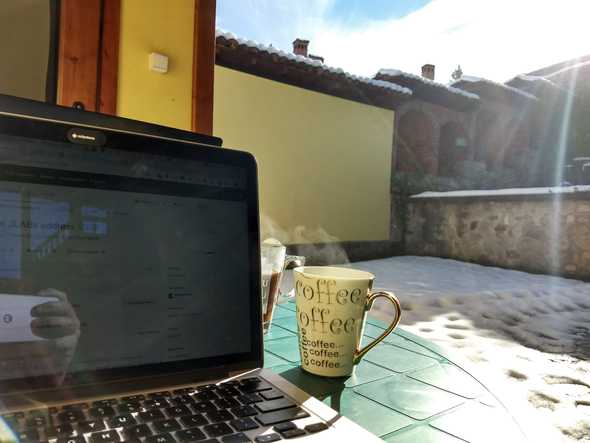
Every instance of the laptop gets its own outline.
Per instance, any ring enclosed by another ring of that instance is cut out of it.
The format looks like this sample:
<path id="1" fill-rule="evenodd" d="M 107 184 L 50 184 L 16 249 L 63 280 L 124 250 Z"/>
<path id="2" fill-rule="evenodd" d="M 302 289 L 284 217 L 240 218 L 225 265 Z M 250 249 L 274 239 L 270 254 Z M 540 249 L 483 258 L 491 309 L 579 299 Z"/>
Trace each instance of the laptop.
<path id="1" fill-rule="evenodd" d="M 271 371 L 263 369 L 263 341 L 261 325 L 259 223 L 256 161 L 251 154 L 219 147 L 220 139 L 142 123 L 3 96 L 0 100 L 0 411 L 0 435 L 4 441 L 64 443 L 181 443 L 198 441 L 207 443 L 270 442 L 294 438 L 305 442 L 358 441 L 367 442 L 380 440 Z"/>

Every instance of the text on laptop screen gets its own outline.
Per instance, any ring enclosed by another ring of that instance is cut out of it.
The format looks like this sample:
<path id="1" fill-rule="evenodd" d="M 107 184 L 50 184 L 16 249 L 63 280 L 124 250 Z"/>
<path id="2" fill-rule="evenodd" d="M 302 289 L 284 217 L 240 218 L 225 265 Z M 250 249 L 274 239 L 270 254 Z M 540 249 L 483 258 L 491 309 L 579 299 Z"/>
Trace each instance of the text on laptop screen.
<path id="1" fill-rule="evenodd" d="M 250 329 L 247 205 L 244 198 L 245 178 L 244 170 L 235 166 L 200 163 L 189 159 L 159 156 L 105 148 L 72 146 L 1 135 L 0 143 L 0 344 L 4 349 L 0 370 L 1 380 L 196 359 L 251 351 Z"/>

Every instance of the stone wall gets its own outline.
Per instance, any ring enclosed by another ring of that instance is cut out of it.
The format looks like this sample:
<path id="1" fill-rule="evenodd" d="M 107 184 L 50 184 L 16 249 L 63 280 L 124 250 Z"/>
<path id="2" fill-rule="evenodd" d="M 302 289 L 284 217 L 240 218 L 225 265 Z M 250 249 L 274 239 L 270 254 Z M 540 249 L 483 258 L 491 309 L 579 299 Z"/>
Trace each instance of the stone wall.
<path id="1" fill-rule="evenodd" d="M 497 193 L 484 191 L 467 196 L 448 196 L 454 193 L 430 193 L 430 197 L 416 196 L 410 198 L 407 210 L 407 226 L 405 236 L 405 250 L 406 254 L 436 256 L 532 272 L 557 274 L 590 281 L 590 190 L 570 194 L 556 195 L 549 192 L 535 195 L 501 195 Z"/>

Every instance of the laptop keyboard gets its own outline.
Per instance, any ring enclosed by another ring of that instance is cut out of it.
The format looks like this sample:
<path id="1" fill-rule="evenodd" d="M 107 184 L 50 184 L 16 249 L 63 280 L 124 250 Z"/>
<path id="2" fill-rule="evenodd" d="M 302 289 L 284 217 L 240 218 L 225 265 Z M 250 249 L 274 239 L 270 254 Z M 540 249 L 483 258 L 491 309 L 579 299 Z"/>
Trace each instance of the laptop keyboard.
<path id="1" fill-rule="evenodd" d="M 310 415 L 279 390 L 257 376 L 219 384 L 134 395 L 32 411 L 11 413 L 2 415 L 6 423 L 13 431 L 17 440 L 21 443 L 51 442 L 60 443 L 187 443 L 192 442 L 215 443 L 234 443 L 249 442 L 264 443 L 293 438 L 321 431 L 328 427 L 322 423 L 314 423 L 300 429 L 293 421 Z M 258 429 L 262 431 L 273 425 L 273 432 L 258 436 L 251 440 L 244 432 Z"/>

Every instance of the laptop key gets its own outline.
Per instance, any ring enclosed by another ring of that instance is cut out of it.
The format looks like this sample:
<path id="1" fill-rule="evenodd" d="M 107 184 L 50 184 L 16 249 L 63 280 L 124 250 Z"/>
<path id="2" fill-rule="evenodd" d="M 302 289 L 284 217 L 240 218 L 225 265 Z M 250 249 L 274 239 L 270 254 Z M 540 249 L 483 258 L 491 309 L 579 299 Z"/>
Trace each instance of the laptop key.
<path id="1" fill-rule="evenodd" d="M 120 442 L 121 440 L 117 431 L 115 430 L 107 430 L 109 431 L 97 432 L 90 435 L 90 443 L 105 443 Z"/>
<path id="2" fill-rule="evenodd" d="M 139 402 L 126 402 L 118 405 L 118 409 L 121 414 L 138 412 L 141 410 L 141 406 Z"/>
<path id="3" fill-rule="evenodd" d="M 187 394 L 171 398 L 171 402 L 175 405 L 182 406 L 180 405 L 192 404 L 196 402 L 196 400 L 191 396 Z"/>
<path id="4" fill-rule="evenodd" d="M 235 429 L 240 432 L 258 428 L 259 426 L 255 421 L 250 418 L 246 417 L 245 418 L 241 418 L 230 421 L 231 426 Z"/>
<path id="5" fill-rule="evenodd" d="M 231 420 L 235 417 L 232 414 L 227 411 L 223 410 L 218 410 L 216 411 L 211 411 L 205 414 L 207 418 L 211 423 L 215 423 L 222 422 Z"/>
<path id="6" fill-rule="evenodd" d="M 107 399 L 99 400 L 93 402 L 92 405 L 96 407 L 103 407 L 116 405 L 118 402 L 116 399 L 112 398 L 111 399 Z"/>
<path id="7" fill-rule="evenodd" d="M 86 442 L 83 436 L 77 436 L 73 437 L 65 437 L 59 438 L 57 439 L 57 443 L 86 443 Z"/>
<path id="8" fill-rule="evenodd" d="M 192 396 L 194 400 L 199 401 L 217 400 L 219 397 L 215 392 L 217 391 L 209 390 L 204 390 L 206 391 L 198 392 L 196 393 Z"/>
<path id="9" fill-rule="evenodd" d="M 46 416 L 35 416 L 26 419 L 26 426 L 30 428 L 42 427 L 46 425 L 48 421 Z"/>
<path id="10" fill-rule="evenodd" d="M 264 400 L 260 395 L 256 393 L 251 393 L 253 394 L 245 394 L 238 397 L 238 400 L 244 404 L 250 404 L 264 401 Z"/>
<path id="11" fill-rule="evenodd" d="M 286 398 L 282 398 L 280 399 L 272 400 L 261 403 L 257 403 L 256 406 L 261 412 L 270 412 L 283 409 L 291 408 L 296 406 L 296 404 L 290 400 Z"/>
<path id="12" fill-rule="evenodd" d="M 199 414 L 194 415 L 181 417 L 180 420 L 183 425 L 189 428 L 198 426 L 202 426 L 208 423 L 208 421 L 203 415 Z"/>
<path id="13" fill-rule="evenodd" d="M 167 420 L 162 420 L 153 422 L 153 425 L 155 429 L 159 432 L 170 432 L 180 430 L 181 428 L 180 424 L 174 419 L 169 419 Z"/>
<path id="14" fill-rule="evenodd" d="M 228 397 L 226 398 L 222 398 L 214 401 L 215 405 L 217 405 L 218 408 L 223 409 L 227 409 L 231 408 L 238 407 L 241 405 L 237 400 L 233 398 Z"/>
<path id="15" fill-rule="evenodd" d="M 261 380 L 251 381 L 247 382 L 243 381 L 239 388 L 241 392 L 246 393 L 246 394 L 256 392 L 273 389 L 273 386 L 266 382 Z"/>
<path id="16" fill-rule="evenodd" d="M 203 428 L 206 433 L 211 437 L 217 437 L 233 433 L 234 432 L 227 424 L 223 423 L 212 424 L 208 425 Z"/>
<path id="17" fill-rule="evenodd" d="M 111 417 L 115 415 L 116 415 L 116 413 L 112 406 L 106 406 L 104 407 L 94 407 L 90 408 L 88 412 L 90 416 L 90 417 L 97 418 Z"/>
<path id="18" fill-rule="evenodd" d="M 246 435 L 242 433 L 237 433 L 239 434 L 234 434 L 222 437 L 221 439 L 223 443 L 250 443 L 251 441 Z"/>
<path id="19" fill-rule="evenodd" d="M 68 410 L 66 411 L 60 412 L 57 416 L 59 422 L 62 423 L 70 423 L 80 421 L 84 421 L 85 417 L 82 411 L 72 410 Z"/>
<path id="20" fill-rule="evenodd" d="M 127 440 L 128 439 L 138 439 L 144 437 L 151 436 L 152 432 L 146 423 L 130 427 L 124 429 L 123 432 Z"/>
<path id="21" fill-rule="evenodd" d="M 328 426 L 324 423 L 313 423 L 315 424 L 310 424 L 304 427 L 305 430 L 310 433 L 314 433 L 322 431 L 328 429 Z"/>
<path id="22" fill-rule="evenodd" d="M 253 407 L 246 405 L 245 406 L 241 406 L 236 408 L 231 408 L 231 412 L 238 417 L 243 417 L 252 416 L 257 414 L 257 412 Z"/>
<path id="23" fill-rule="evenodd" d="M 255 440 L 256 443 L 270 443 L 275 442 L 281 440 L 280 434 L 272 433 L 271 434 L 261 435 L 256 437 Z"/>
<path id="24" fill-rule="evenodd" d="M 171 406 L 171 405 L 165 397 L 158 397 L 148 400 L 144 401 L 144 407 L 149 409 L 154 408 L 163 408 Z"/>
<path id="25" fill-rule="evenodd" d="M 47 427 L 45 431 L 48 438 L 53 438 L 72 435 L 74 431 L 72 425 L 69 423 L 64 423 L 62 424 L 58 424 L 48 428 Z"/>
<path id="26" fill-rule="evenodd" d="M 150 409 L 143 411 L 139 412 L 138 416 L 141 421 L 144 422 L 148 422 L 160 420 L 164 420 L 166 418 L 165 417 L 161 410 L 157 409 Z"/>
<path id="27" fill-rule="evenodd" d="M 107 420 L 108 425 L 112 428 L 132 426 L 138 424 L 134 417 L 130 414 L 125 414 L 114 417 Z"/>
<path id="28" fill-rule="evenodd" d="M 168 433 L 164 433 L 166 434 L 161 434 L 153 436 L 147 437 L 145 440 L 146 443 L 176 443 L 176 441 L 172 435 Z"/>
<path id="29" fill-rule="evenodd" d="M 296 425 L 292 422 L 288 422 L 280 423 L 274 426 L 273 429 L 274 430 L 280 433 L 296 428 Z"/>
<path id="30" fill-rule="evenodd" d="M 270 389 L 272 390 L 263 391 L 259 393 L 260 396 L 266 400 L 273 400 L 277 399 L 282 398 L 284 397 L 282 393 L 274 389 Z"/>
<path id="31" fill-rule="evenodd" d="M 183 388 L 177 389 L 172 391 L 174 395 L 184 395 L 189 394 L 195 391 L 195 389 L 191 387 L 187 387 L 189 388 Z"/>
<path id="32" fill-rule="evenodd" d="M 170 407 L 165 409 L 166 413 L 171 417 L 178 417 L 183 416 L 190 415 L 193 413 L 185 406 L 177 406 L 173 407 Z"/>
<path id="33" fill-rule="evenodd" d="M 205 434 L 199 429 L 195 427 L 196 428 L 191 428 L 184 430 L 176 432 L 176 438 L 181 442 L 188 442 L 199 441 L 203 440 L 207 438 Z"/>
<path id="34" fill-rule="evenodd" d="M 21 442 L 31 442 L 40 440 L 39 431 L 35 429 L 29 429 L 25 431 L 15 432 L 18 441 Z"/>
<path id="35" fill-rule="evenodd" d="M 303 429 L 297 428 L 283 432 L 281 435 L 285 438 L 288 439 L 306 435 L 306 433 Z"/>
<path id="36" fill-rule="evenodd" d="M 241 394 L 238 390 L 233 387 L 230 386 L 226 387 L 225 386 L 217 389 L 215 392 L 218 396 L 223 397 L 233 397 L 238 396 Z"/>
<path id="37" fill-rule="evenodd" d="M 259 382 L 263 381 L 258 377 L 246 377 L 241 379 L 241 384 L 245 384 L 250 383 Z"/>
<path id="38" fill-rule="evenodd" d="M 210 411 L 218 409 L 209 401 L 204 401 L 206 402 L 202 402 L 196 403 L 190 406 L 195 410 L 195 412 L 201 413 Z"/>
<path id="39" fill-rule="evenodd" d="M 310 416 L 307 412 L 298 407 L 287 409 L 276 411 L 260 414 L 255 417 L 258 422 L 265 426 L 277 424 L 282 422 L 294 420 Z"/>
<path id="40" fill-rule="evenodd" d="M 86 433 L 94 432 L 104 430 L 106 427 L 103 420 L 98 419 L 96 420 L 91 420 L 80 422 L 78 424 L 78 428 L 79 432 Z"/>

